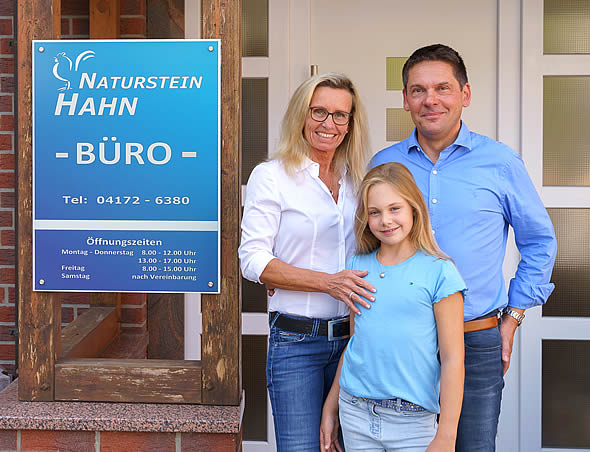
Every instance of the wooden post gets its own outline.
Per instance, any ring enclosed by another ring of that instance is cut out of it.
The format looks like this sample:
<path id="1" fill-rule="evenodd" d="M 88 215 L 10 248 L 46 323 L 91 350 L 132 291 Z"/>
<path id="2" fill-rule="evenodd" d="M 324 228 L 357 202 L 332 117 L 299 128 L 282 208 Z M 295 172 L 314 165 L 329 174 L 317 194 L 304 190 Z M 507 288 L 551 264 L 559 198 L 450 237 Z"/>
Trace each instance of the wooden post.
<path id="1" fill-rule="evenodd" d="M 36 39 L 50 39 L 58 37 L 61 24 L 61 0 L 24 0 L 17 2 L 17 21 L 18 25 L 17 46 L 17 94 L 16 98 L 18 114 L 17 132 L 18 146 L 17 158 L 18 196 L 18 260 L 19 358 L 19 399 L 30 401 L 51 401 L 54 397 L 54 367 L 60 346 L 61 328 L 61 305 L 58 294 L 52 293 L 33 292 L 32 287 L 32 102 L 32 51 L 31 40 Z"/>
<path id="2" fill-rule="evenodd" d="M 90 14 L 89 18 L 90 22 L 90 39 L 118 39 L 120 36 L 120 0 L 89 0 L 89 10 Z"/>
<path id="3" fill-rule="evenodd" d="M 203 381 L 202 400 L 204 404 L 235 405 L 239 404 L 242 390 L 241 371 L 241 310 L 240 273 L 237 252 L 239 242 L 240 220 L 240 204 L 241 181 L 240 177 L 241 85 L 241 0 L 232 1 L 218 0 L 202 0 L 202 38 L 207 39 L 221 39 L 221 206 L 221 270 L 220 295 L 202 295 L 203 326 L 202 337 L 202 371 Z"/>

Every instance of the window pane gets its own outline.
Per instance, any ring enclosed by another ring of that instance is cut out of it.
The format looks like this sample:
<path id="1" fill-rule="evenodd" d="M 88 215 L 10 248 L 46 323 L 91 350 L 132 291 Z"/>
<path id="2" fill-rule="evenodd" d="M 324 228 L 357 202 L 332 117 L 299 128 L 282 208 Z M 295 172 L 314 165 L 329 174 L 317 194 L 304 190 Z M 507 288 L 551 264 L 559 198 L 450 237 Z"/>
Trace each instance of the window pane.
<path id="1" fill-rule="evenodd" d="M 544 0 L 544 54 L 585 54 L 590 53 L 590 2 L 587 0 Z"/>
<path id="2" fill-rule="evenodd" d="M 410 114 L 401 108 L 386 108 L 386 141 L 401 141 L 407 138 L 413 130 L 414 126 Z"/>
<path id="3" fill-rule="evenodd" d="M 403 90 L 402 69 L 408 57 L 386 57 L 386 90 Z"/>
<path id="4" fill-rule="evenodd" d="M 590 317 L 590 258 L 590 209 L 574 208 L 552 208 L 547 210 L 554 225 L 558 244 L 558 251 L 556 261 L 551 280 L 556 286 L 554 291 L 542 309 L 543 316 Z"/>
<path id="5" fill-rule="evenodd" d="M 268 0 L 242 0 L 242 57 L 253 57 L 268 56 Z"/>
<path id="6" fill-rule="evenodd" d="M 543 186 L 590 186 L 590 126 L 590 101 L 590 76 L 545 76 L 544 80 L 543 107 Z"/>
<path id="7" fill-rule="evenodd" d="M 245 391 L 245 409 L 243 419 L 243 439 L 249 441 L 267 441 L 267 396 L 265 370 L 266 363 L 267 345 L 268 340 L 266 335 L 262 336 L 244 335 L 242 338 L 242 369 L 243 383 Z"/>
<path id="8" fill-rule="evenodd" d="M 590 448 L 590 398 L 588 389 L 590 380 L 590 341 L 560 340 L 542 340 L 542 447 L 569 448 Z"/>
<path id="9" fill-rule="evenodd" d="M 267 293 L 264 285 L 252 282 L 242 277 L 242 312 L 267 312 Z"/>
<path id="10" fill-rule="evenodd" d="M 268 79 L 264 78 L 242 78 L 242 185 L 246 184 L 251 172 L 256 165 L 266 159 L 268 155 Z"/>

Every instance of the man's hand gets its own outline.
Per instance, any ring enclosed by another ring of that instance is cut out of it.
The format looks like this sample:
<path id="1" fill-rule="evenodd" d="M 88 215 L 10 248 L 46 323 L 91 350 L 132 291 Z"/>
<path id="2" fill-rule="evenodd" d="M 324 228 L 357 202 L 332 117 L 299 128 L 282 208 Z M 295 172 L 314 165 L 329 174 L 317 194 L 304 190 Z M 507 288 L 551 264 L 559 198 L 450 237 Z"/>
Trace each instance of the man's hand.
<path id="1" fill-rule="evenodd" d="M 499 328 L 501 337 L 502 349 L 503 375 L 505 375 L 510 365 L 510 362 L 513 345 L 514 335 L 519 323 L 514 318 L 508 315 L 503 315 L 501 324 Z M 525 311 L 521 309 L 511 308 L 513 310 L 522 314 Z"/>

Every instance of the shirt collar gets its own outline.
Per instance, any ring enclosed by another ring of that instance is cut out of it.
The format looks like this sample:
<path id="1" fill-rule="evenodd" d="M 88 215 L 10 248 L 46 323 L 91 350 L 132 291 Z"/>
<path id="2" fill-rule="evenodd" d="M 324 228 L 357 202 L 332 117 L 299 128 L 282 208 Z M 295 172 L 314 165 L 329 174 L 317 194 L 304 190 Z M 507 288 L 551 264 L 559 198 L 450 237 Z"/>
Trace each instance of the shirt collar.
<path id="1" fill-rule="evenodd" d="M 466 124 L 461 120 L 461 127 L 458 135 L 456 139 L 453 144 L 449 147 L 454 146 L 463 147 L 465 150 L 472 151 L 471 135 L 469 130 Z M 417 131 L 415 127 L 411 134 L 406 141 L 407 141 L 407 148 L 405 149 L 406 153 L 409 153 L 411 149 L 421 149 L 417 137 Z"/>

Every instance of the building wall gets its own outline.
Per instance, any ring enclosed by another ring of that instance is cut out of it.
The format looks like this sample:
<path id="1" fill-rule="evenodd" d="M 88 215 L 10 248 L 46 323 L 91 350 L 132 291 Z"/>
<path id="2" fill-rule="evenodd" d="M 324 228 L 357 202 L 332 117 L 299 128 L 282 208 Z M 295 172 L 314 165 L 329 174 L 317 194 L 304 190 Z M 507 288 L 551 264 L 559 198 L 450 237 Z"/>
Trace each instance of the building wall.
<path id="1" fill-rule="evenodd" d="M 15 374 L 16 360 L 16 349 L 14 332 L 16 328 L 16 306 L 15 227 L 16 215 L 15 211 L 16 197 L 14 96 L 15 92 L 15 56 L 14 35 L 16 15 L 14 0 L 0 0 L 0 369 L 11 374 Z M 89 39 L 89 10 L 87 1 L 73 0 L 62 0 L 62 15 L 61 26 L 63 39 Z M 125 39 L 137 39 L 146 38 L 146 0 L 121 0 L 120 38 Z M 147 297 L 143 294 L 122 294 L 121 326 L 125 331 L 142 332 L 147 331 Z M 89 307 L 89 295 L 84 293 L 63 293 L 62 298 L 62 325 L 66 325 L 75 319 Z"/>

